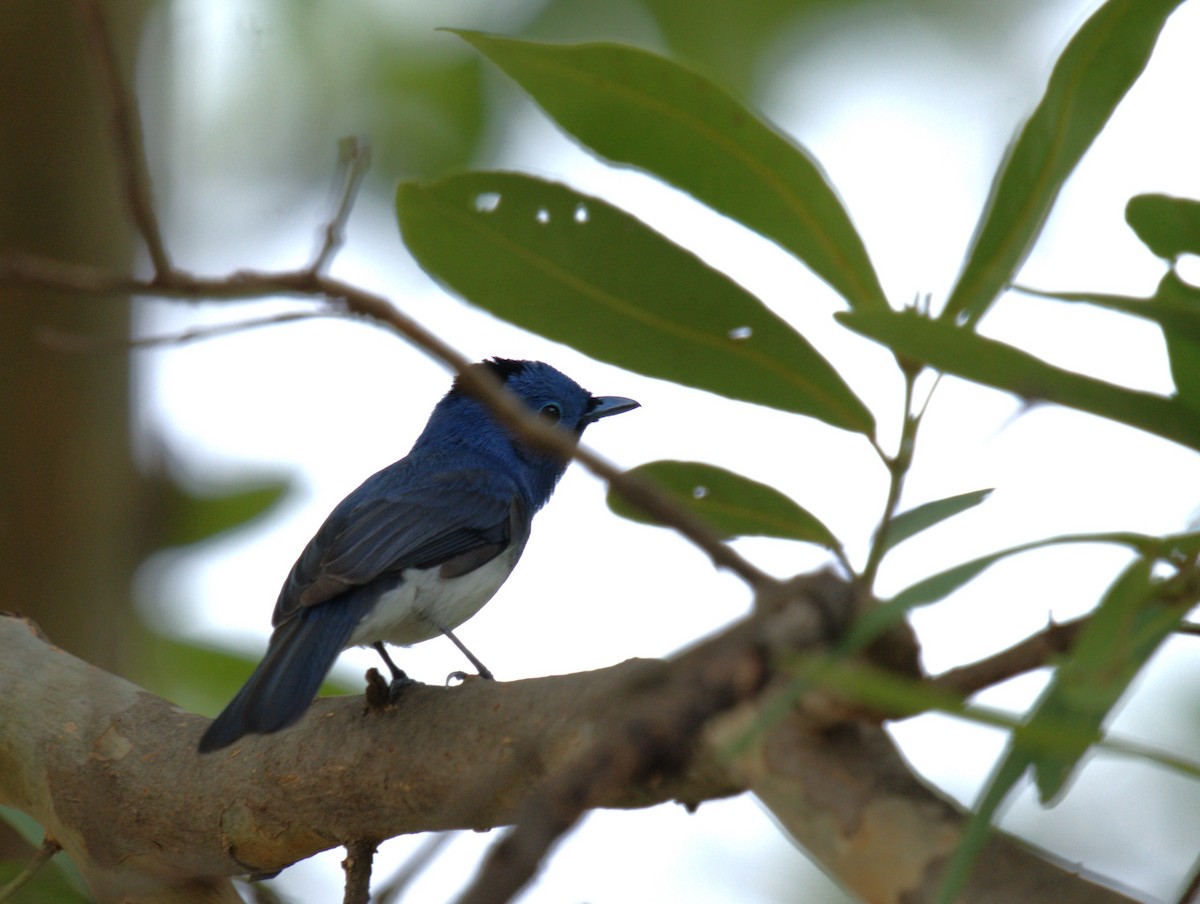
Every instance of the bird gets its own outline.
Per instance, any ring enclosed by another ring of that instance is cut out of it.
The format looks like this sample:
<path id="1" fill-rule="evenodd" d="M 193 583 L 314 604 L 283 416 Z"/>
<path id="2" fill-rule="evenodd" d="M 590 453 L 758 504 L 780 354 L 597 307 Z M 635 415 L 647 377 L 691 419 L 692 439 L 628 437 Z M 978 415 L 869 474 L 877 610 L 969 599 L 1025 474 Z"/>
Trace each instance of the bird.
<path id="1" fill-rule="evenodd" d="M 379 652 L 393 675 L 393 689 L 408 679 L 387 654 L 385 643 L 409 646 L 444 634 L 460 649 L 485 679 L 492 675 L 452 632 L 486 605 L 512 571 L 526 546 L 534 514 L 546 504 L 567 466 L 566 458 L 536 449 L 516 438 L 458 377 L 434 409 L 408 455 L 370 476 L 333 509 L 299 556 L 283 584 L 272 615 L 273 630 L 264 657 L 247 681 L 204 733 L 198 745 L 201 754 L 225 748 L 247 734 L 270 734 L 291 726 L 303 716 L 342 649 L 369 644 Z M 469 366 L 488 370 L 534 412 L 577 437 L 594 421 L 641 407 L 628 397 L 595 396 L 545 362 L 494 357 Z"/>

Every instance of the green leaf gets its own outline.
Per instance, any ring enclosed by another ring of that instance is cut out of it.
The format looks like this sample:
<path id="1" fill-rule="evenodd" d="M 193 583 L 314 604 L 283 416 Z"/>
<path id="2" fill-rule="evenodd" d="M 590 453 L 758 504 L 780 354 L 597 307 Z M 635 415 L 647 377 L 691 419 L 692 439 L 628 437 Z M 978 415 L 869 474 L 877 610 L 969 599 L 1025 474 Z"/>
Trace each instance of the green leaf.
<path id="1" fill-rule="evenodd" d="M 1145 67 L 1165 20 L 1183 0 L 1109 0 L 1081 27 L 1057 61 L 1044 94 L 1035 111 L 1019 131 L 997 173 L 962 270 L 946 304 L 944 317 L 976 322 L 1010 282 L 1034 244 L 1063 184 Z"/>
<path id="2" fill-rule="evenodd" d="M 1125 214 L 1126 220 L 1142 242 L 1147 245 L 1154 254 L 1162 258 L 1173 260 L 1184 254 L 1200 254 L 1200 201 L 1157 194 L 1144 194 L 1132 197 L 1127 204 Z"/>
<path id="3" fill-rule="evenodd" d="M 1154 295 L 1150 297 L 1131 297 L 1082 292 L 1063 293 L 1042 291 L 1021 287 L 1022 292 L 1044 298 L 1073 303 L 1085 303 L 1147 319 L 1159 324 L 1165 333 L 1174 333 L 1191 340 L 1200 341 L 1200 288 L 1184 283 L 1172 270 L 1161 279 Z"/>
<path id="4" fill-rule="evenodd" d="M 221 710 L 241 687 L 260 660 L 262 655 L 246 655 L 184 641 L 144 628 L 138 633 L 137 656 L 131 664 L 133 672 L 129 677 L 143 687 L 191 711 L 214 715 Z M 323 695 L 339 695 L 361 693 L 364 686 L 360 683 L 348 684 L 332 677 L 324 681 L 319 692 Z"/>
<path id="5" fill-rule="evenodd" d="M 561 127 L 606 160 L 640 168 L 685 191 L 707 205 L 767 237 L 800 259 L 857 309 L 879 309 L 888 305 L 861 238 L 818 163 L 803 149 L 708 79 L 670 60 L 642 50 L 614 44 L 555 45 L 460 31 L 460 35 L 522 86 Z"/>
<path id="6" fill-rule="evenodd" d="M 838 647 L 840 653 L 846 654 L 862 649 L 914 609 L 940 602 L 977 577 L 993 565 L 1007 557 L 1048 546 L 1087 543 L 1106 543 L 1127 546 L 1144 556 L 1152 558 L 1176 558 L 1196 554 L 1200 549 L 1200 535 L 1190 533 L 1158 538 L 1132 532 L 1106 532 L 1062 535 L 1037 540 L 996 551 L 957 565 L 919 581 L 862 615 L 845 635 Z"/>
<path id="7" fill-rule="evenodd" d="M 1084 753 L 1100 739 L 1104 720 L 1153 653 L 1176 628 L 1194 603 L 1194 595 L 1188 594 L 1184 602 L 1162 598 L 1162 585 L 1152 579 L 1152 562 L 1139 558 L 1116 580 L 1095 611 L 1068 658 L 1059 667 L 1027 722 L 1030 732 L 1052 731 L 1058 734 L 1061 742 L 1047 749 L 1035 749 L 1032 755 L 1041 802 L 1049 803 L 1061 793 Z"/>
<path id="8" fill-rule="evenodd" d="M 43 868 L 26 884 L 22 885 L 17 896 L 11 899 L 16 904 L 90 904 L 94 899 L 80 892 L 70 881 L 58 865 L 60 860 L 67 857 L 65 853 L 59 852 L 49 866 Z M 26 864 L 17 862 L 0 862 L 0 892 L 24 871 Z"/>
<path id="9" fill-rule="evenodd" d="M 980 504 L 992 494 L 992 488 L 970 492 L 926 503 L 894 517 L 887 527 L 884 544 L 884 550 L 890 549 L 916 534 L 929 528 L 940 522 Z"/>
<path id="10" fill-rule="evenodd" d="M 1006 754 L 994 771 L 965 829 L 964 836 L 947 866 L 938 901 L 955 901 L 987 837 L 996 812 L 1026 769 L 1032 766 L 1042 802 L 1047 803 L 1060 794 L 1085 751 L 1101 740 L 1101 724 L 1148 659 L 1180 622 L 1194 602 L 1194 594 L 1188 594 L 1185 602 L 1157 600 L 1151 559 L 1139 558 L 1126 569 L 1105 595 L 1068 658 L 1057 668 L 1053 679 L 1025 722 L 1014 731 Z"/>
<path id="11" fill-rule="evenodd" d="M 396 200 L 405 244 L 424 269 L 456 293 L 500 317 L 621 367 L 739 399 L 811 416 L 846 430 L 870 434 L 875 426 L 870 413 L 833 368 L 801 335 L 730 279 L 616 207 L 556 184 L 513 173 L 469 173 L 431 182 L 401 184 Z"/>
<path id="12" fill-rule="evenodd" d="M 1030 764 L 1028 754 L 1010 748 L 1009 754 L 997 764 L 963 829 L 961 838 L 953 854 L 946 865 L 936 899 L 939 904 L 952 904 L 957 901 L 989 836 L 996 813 Z"/>
<path id="13" fill-rule="evenodd" d="M 1134 390 L 1058 368 L 1023 351 L 979 335 L 944 319 L 932 320 L 910 311 L 895 314 L 844 312 L 835 315 L 844 325 L 885 345 L 901 359 L 920 362 L 938 370 L 1013 393 L 1028 402 L 1051 402 L 1132 426 L 1193 449 L 1200 449 L 1200 420 L 1189 406 L 1176 399 Z"/>
<path id="14" fill-rule="evenodd" d="M 1194 416 L 1200 417 L 1200 340 L 1171 331 L 1164 331 L 1164 335 L 1172 377 L 1176 387 L 1176 396 L 1180 402 L 1186 405 L 1194 412 Z"/>
<path id="15" fill-rule="evenodd" d="M 155 540 L 169 546 L 182 546 L 209 539 L 222 532 L 242 526 L 266 514 L 283 498 L 288 488 L 287 481 L 266 481 L 234 487 L 226 487 L 214 493 L 197 493 L 169 479 L 162 483 L 161 490 L 166 518 L 165 530 Z"/>
<path id="16" fill-rule="evenodd" d="M 713 465 L 698 462 L 660 460 L 633 468 L 629 473 L 657 484 L 706 521 L 726 538 L 742 536 L 761 536 L 810 542 L 832 549 L 838 546 L 837 541 L 822 522 L 788 497 L 772 487 Z M 610 488 L 607 499 L 610 508 L 619 515 L 642 523 L 660 523 L 627 502 Z"/>

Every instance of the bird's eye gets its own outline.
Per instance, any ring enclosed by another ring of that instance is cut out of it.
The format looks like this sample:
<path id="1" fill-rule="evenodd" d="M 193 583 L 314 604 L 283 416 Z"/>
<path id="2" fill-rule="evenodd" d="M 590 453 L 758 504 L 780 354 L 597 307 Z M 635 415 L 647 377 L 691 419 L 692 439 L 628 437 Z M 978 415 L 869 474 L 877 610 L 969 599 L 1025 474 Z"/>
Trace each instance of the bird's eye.
<path id="1" fill-rule="evenodd" d="M 554 423 L 560 420 L 562 415 L 562 409 L 557 403 L 547 403 L 541 407 L 539 414 L 551 422 Z"/>

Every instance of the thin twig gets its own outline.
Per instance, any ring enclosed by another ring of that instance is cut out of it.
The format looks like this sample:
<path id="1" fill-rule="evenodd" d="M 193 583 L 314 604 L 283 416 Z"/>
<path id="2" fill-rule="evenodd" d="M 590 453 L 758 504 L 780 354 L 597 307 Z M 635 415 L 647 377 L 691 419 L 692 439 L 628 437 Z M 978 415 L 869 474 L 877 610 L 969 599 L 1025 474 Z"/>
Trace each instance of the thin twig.
<path id="1" fill-rule="evenodd" d="M 177 269 L 148 280 L 119 277 L 100 269 L 17 253 L 0 257 L 0 282 L 31 284 L 89 294 L 127 294 L 174 298 L 236 300 L 290 296 L 344 304 L 347 312 L 398 332 L 420 350 L 462 375 L 464 387 L 482 400 L 505 425 L 524 441 L 543 450 L 579 461 L 587 470 L 605 481 L 628 502 L 669 525 L 705 552 L 716 567 L 732 571 L 758 592 L 779 587 L 779 583 L 743 558 L 701 519 L 655 485 L 632 476 L 576 442 L 568 432 L 549 425 L 526 409 L 487 369 L 469 368 L 472 362 L 433 333 L 398 310 L 389 300 L 352 284 L 307 270 L 272 272 L 241 270 L 222 278 L 199 277 Z"/>
<path id="2" fill-rule="evenodd" d="M 374 854 L 378 846 L 378 841 L 371 839 L 361 839 L 346 844 L 346 858 L 341 862 L 346 875 L 343 904 L 370 904 L 370 884 Z"/>
<path id="3" fill-rule="evenodd" d="M 499 419 L 524 441 L 550 452 L 577 460 L 588 470 L 610 484 L 625 500 L 673 527 L 707 554 L 716 567 L 732 570 L 758 592 L 779 583 L 740 556 L 701 519 L 651 483 L 629 475 L 585 447 L 576 444 L 568 432 L 549 426 L 530 412 L 486 370 L 469 369 L 472 362 L 427 329 L 400 312 L 388 300 L 349 283 L 306 271 L 237 271 L 224 278 L 198 277 L 177 269 L 149 281 L 117 276 L 96 268 L 15 253 L 0 259 L 0 282 L 37 285 L 88 294 L 127 294 L 174 298 L 240 300 L 287 296 L 343 302 L 348 313 L 362 316 L 376 325 L 390 327 L 432 358 L 449 366 L 463 377 L 463 385 L 489 406 Z"/>
<path id="4" fill-rule="evenodd" d="M 92 52 L 97 65 L 101 90 L 110 121 L 111 132 L 117 146 L 117 161 L 132 219 L 146 246 L 156 275 L 160 276 L 171 271 L 172 267 L 162 236 L 153 202 L 144 143 L 136 106 L 131 100 L 121 73 L 100 0 L 78 0 Z"/>
<path id="5" fill-rule="evenodd" d="M 922 369 L 914 366 L 904 368 L 905 387 L 904 410 L 904 420 L 897 450 L 894 456 L 884 458 L 884 463 L 889 472 L 889 491 L 862 575 L 863 585 L 869 589 L 873 587 L 875 578 L 884 555 L 888 548 L 888 534 L 899 503 L 907 474 L 912 462 L 917 432 L 921 421 L 920 414 L 914 412 L 914 401 L 915 383 Z"/>
<path id="6" fill-rule="evenodd" d="M 1051 623 L 1043 630 L 994 655 L 967 665 L 949 670 L 931 678 L 928 682 L 930 686 L 950 690 L 965 697 L 1013 677 L 1050 664 L 1053 658 L 1069 651 L 1079 634 L 1092 618 L 1089 614 L 1063 623 Z"/>
<path id="7" fill-rule="evenodd" d="M 344 243 L 345 237 L 345 226 L 353 207 L 360 185 L 370 166 L 371 153 L 369 145 L 354 137 L 346 137 L 339 144 L 339 160 L 342 179 L 334 212 L 322 230 L 323 239 L 308 269 L 314 275 L 324 272 Z"/>
<path id="8" fill-rule="evenodd" d="M 324 317 L 345 317 L 345 311 L 333 307 L 314 310 L 288 312 L 271 316 L 190 329 L 178 333 L 137 338 L 93 337 L 47 329 L 40 332 L 39 337 L 46 346 L 59 351 L 80 352 L 93 352 L 178 346 L 262 327 Z"/>
<path id="9" fill-rule="evenodd" d="M 460 833 L 453 831 L 444 831 L 430 834 L 388 882 L 376 890 L 374 904 L 396 904 L 411 884 L 434 860 L 442 851 Z"/>
<path id="10" fill-rule="evenodd" d="M 32 880 L 36 875 L 61 849 L 61 845 L 50 836 L 46 835 L 41 846 L 27 865 L 15 878 L 0 890 L 0 902 L 9 901 L 18 891 Z"/>

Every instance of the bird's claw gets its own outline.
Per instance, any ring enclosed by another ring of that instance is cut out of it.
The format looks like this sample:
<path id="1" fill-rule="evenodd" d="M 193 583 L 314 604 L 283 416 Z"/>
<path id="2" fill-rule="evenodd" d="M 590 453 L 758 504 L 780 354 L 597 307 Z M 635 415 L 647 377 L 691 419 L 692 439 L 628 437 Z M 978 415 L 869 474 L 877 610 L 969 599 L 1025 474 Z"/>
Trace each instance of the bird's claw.
<path id="1" fill-rule="evenodd" d="M 368 709 L 380 709 L 388 705 L 391 701 L 391 697 L 389 685 L 377 669 L 371 667 L 366 674 L 366 682 L 365 695 Z"/>
<path id="2" fill-rule="evenodd" d="M 410 677 L 402 670 L 398 670 L 389 684 L 377 669 L 371 667 L 366 674 L 367 687 L 365 691 L 368 707 L 378 709 L 395 703 L 405 689 L 420 682 Z"/>
<path id="3" fill-rule="evenodd" d="M 451 672 L 446 679 L 446 686 L 448 687 L 455 683 L 461 684 L 465 683 L 469 680 L 477 678 L 488 681 L 495 681 L 494 676 L 488 669 L 483 669 L 476 676 L 461 670 Z"/>

